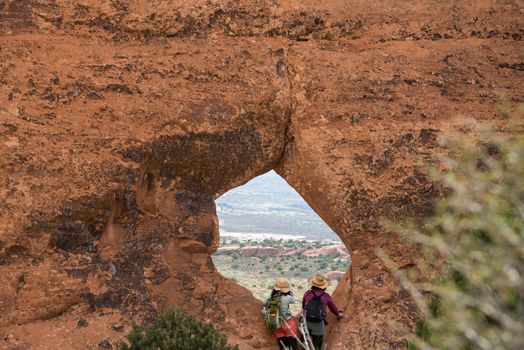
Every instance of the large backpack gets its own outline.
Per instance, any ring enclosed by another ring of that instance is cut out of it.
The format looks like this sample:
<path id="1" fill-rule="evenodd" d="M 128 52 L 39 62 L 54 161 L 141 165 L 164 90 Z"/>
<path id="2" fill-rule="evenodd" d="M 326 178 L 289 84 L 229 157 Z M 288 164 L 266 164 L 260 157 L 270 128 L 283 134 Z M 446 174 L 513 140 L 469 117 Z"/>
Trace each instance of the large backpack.
<path id="1" fill-rule="evenodd" d="M 268 329 L 273 330 L 280 328 L 282 324 L 282 318 L 280 309 L 281 301 L 281 294 L 277 292 L 272 298 L 268 300 L 265 306 L 266 307 L 265 322 Z"/>
<path id="2" fill-rule="evenodd" d="M 319 295 L 315 295 L 308 303 L 305 310 L 306 316 L 306 320 L 310 322 L 322 322 L 325 318 L 326 315 L 323 304 L 322 299 L 324 292 Z"/>

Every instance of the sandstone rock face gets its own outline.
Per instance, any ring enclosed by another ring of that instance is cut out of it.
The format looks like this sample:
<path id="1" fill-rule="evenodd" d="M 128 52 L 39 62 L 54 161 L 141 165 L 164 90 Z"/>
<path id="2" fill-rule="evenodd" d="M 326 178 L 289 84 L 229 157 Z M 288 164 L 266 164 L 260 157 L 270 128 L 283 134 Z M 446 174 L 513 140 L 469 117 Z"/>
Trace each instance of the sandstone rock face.
<path id="1" fill-rule="evenodd" d="M 336 245 L 332 246 L 327 246 L 318 248 L 306 249 L 303 253 L 304 255 L 309 256 L 331 255 L 335 255 L 337 254 L 342 255 L 346 255 L 347 257 L 348 252 L 347 248 L 343 245 Z"/>
<path id="2" fill-rule="evenodd" d="M 430 212 L 433 200 L 441 194 L 420 166 L 420 160 L 430 161 L 441 152 L 436 139 L 445 132 L 468 132 L 462 125 L 467 117 L 495 124 L 503 133 L 505 122 L 497 111 L 503 94 L 513 103 L 523 102 L 523 2 L 507 0 L 451 1 L 249 1 L 80 1 L 0 0 L 0 340 L 7 349 L 90 349 L 109 338 L 113 342 L 123 337 L 121 325 L 149 320 L 172 304 L 186 309 L 195 316 L 214 323 L 244 349 L 271 348 L 276 344 L 259 319 L 260 305 L 248 291 L 218 274 L 209 256 L 217 249 L 219 238 L 214 198 L 272 168 L 278 171 L 340 236 L 352 255 L 353 265 L 340 282 L 334 298 L 348 317 L 331 328 L 326 340 L 329 349 L 405 347 L 401 326 L 411 328 L 419 314 L 376 255 L 376 248 L 382 248 L 401 266 L 416 266 L 416 251 L 394 235 L 382 231 L 379 218 L 421 217 Z"/>

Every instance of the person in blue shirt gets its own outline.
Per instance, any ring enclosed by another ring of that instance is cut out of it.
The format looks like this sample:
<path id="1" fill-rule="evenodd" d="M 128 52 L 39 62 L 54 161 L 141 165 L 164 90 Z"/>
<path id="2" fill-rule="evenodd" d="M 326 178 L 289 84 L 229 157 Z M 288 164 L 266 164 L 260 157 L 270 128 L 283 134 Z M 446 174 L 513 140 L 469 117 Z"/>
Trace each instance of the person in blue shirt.
<path id="1" fill-rule="evenodd" d="M 270 300 L 280 298 L 280 304 L 279 304 L 281 319 L 280 321 L 282 325 L 274 331 L 278 343 L 281 350 L 284 349 L 296 350 L 297 348 L 298 325 L 296 320 L 293 316 L 289 306 L 290 304 L 295 302 L 295 298 L 291 290 L 288 282 L 284 279 L 277 279 L 273 288 L 270 294 L 263 303 L 264 307 L 262 313 L 265 315 L 267 311 L 265 306 L 267 305 Z"/>

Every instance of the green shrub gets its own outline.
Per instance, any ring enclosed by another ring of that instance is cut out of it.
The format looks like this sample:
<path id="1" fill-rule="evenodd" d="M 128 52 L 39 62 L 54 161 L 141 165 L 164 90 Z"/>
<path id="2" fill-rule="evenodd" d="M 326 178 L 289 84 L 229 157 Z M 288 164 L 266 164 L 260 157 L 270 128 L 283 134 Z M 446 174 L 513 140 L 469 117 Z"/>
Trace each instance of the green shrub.
<path id="1" fill-rule="evenodd" d="M 425 248 L 425 258 L 418 263 L 419 271 L 435 271 L 434 265 L 440 266 L 429 280 L 420 281 L 420 276 L 397 272 L 403 285 L 409 290 L 424 315 L 424 319 L 417 322 L 416 336 L 411 341 L 409 349 L 524 349 L 524 135 L 521 129 L 512 134 L 512 139 L 502 139 L 490 130 L 482 130 L 476 135 L 481 135 L 481 140 L 464 137 L 448 144 L 450 156 L 444 159 L 441 168 L 446 170 L 434 174 L 449 190 L 448 196 L 437 205 L 435 213 L 423 226 L 412 223 L 401 225 L 395 229 Z M 429 262 L 427 266 L 422 265 L 424 260 Z"/>
<path id="2" fill-rule="evenodd" d="M 149 327 L 141 327 L 134 325 L 132 330 L 126 337 L 130 345 L 123 342 L 118 343 L 118 348 L 122 350 L 238 350 L 237 346 L 228 345 L 226 337 L 217 332 L 211 325 L 205 324 L 189 315 L 184 311 L 177 309 L 169 309 L 166 315 L 157 318 L 153 326 Z"/>

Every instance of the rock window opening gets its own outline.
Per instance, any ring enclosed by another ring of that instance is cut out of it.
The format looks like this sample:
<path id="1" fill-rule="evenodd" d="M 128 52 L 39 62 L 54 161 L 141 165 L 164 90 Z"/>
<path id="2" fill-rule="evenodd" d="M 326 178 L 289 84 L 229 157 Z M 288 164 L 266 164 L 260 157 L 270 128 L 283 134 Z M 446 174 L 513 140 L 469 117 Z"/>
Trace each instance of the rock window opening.
<path id="1" fill-rule="evenodd" d="M 288 279 L 295 294 L 300 297 L 308 287 L 307 279 L 320 272 L 330 279 L 329 292 L 333 292 L 351 262 L 350 256 L 346 248 L 339 238 L 292 187 L 273 170 L 253 179 L 245 185 L 232 189 L 220 197 L 216 202 L 220 226 L 220 248 L 212 257 L 215 265 L 219 272 L 251 291 L 256 298 L 262 300 L 267 297 L 276 278 L 282 277 Z M 300 312 L 300 302 L 294 305 L 294 312 Z"/>

